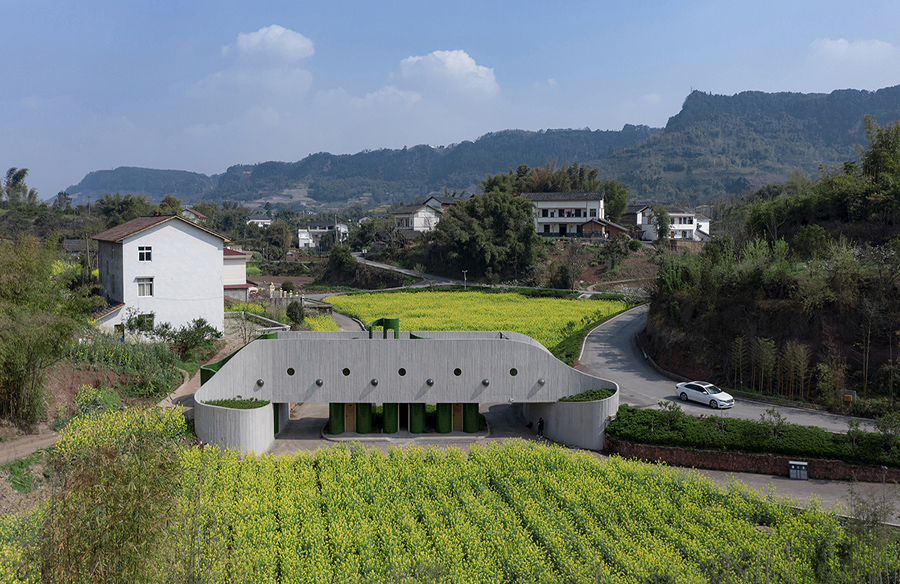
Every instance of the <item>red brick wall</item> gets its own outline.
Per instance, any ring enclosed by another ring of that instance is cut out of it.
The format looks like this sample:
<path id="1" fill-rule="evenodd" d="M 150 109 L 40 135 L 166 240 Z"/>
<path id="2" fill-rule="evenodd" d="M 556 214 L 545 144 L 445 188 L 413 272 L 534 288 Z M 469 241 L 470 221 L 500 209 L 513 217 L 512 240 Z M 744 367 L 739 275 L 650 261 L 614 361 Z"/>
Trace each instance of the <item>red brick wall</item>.
<path id="1" fill-rule="evenodd" d="M 639 444 L 622 441 L 606 435 L 605 446 L 607 454 L 617 454 L 626 458 L 632 458 L 650 462 L 662 461 L 670 465 L 705 469 L 755 473 L 782 476 L 789 476 L 789 460 L 795 460 L 808 462 L 808 479 L 839 480 L 854 480 L 871 482 L 900 481 L 900 469 L 850 465 L 841 461 L 776 455 L 717 451 L 690 448 Z"/>

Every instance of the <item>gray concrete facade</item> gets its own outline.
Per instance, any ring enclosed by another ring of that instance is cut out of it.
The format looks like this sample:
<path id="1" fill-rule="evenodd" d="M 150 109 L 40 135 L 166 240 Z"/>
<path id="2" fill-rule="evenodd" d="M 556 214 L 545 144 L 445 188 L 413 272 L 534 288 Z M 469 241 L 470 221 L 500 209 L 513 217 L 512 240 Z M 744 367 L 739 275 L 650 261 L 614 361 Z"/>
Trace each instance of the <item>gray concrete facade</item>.
<path id="1" fill-rule="evenodd" d="M 230 410 L 206 404 L 209 400 L 240 397 L 267 400 L 273 404 L 308 403 L 477 403 L 520 402 L 542 405 L 548 427 L 547 436 L 558 436 L 560 442 L 584 448 L 596 448 L 610 411 L 614 412 L 618 404 L 617 384 L 567 367 L 535 340 L 515 332 L 402 332 L 399 338 L 384 338 L 379 330 L 371 340 L 366 333 L 344 332 L 282 332 L 274 339 L 260 339 L 246 345 L 196 392 L 196 432 L 202 441 L 261 454 L 273 442 L 275 414 L 271 406 L 256 410 Z M 560 398 L 599 388 L 613 389 L 617 394 L 602 402 L 558 402 Z M 569 425 L 571 432 L 557 433 L 561 429 Z M 610 402 L 602 408 L 595 404 Z"/>

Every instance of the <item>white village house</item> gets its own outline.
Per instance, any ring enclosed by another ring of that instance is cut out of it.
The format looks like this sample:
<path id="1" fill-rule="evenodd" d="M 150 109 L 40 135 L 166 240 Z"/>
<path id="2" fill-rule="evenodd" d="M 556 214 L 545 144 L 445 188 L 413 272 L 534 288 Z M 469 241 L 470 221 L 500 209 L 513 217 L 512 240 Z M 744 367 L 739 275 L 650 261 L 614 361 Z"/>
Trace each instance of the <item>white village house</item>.
<path id="1" fill-rule="evenodd" d="M 222 331 L 224 327 L 224 283 L 223 252 L 225 237 L 179 216 L 162 215 L 136 218 L 92 237 L 98 242 L 99 280 L 109 307 L 95 316 L 98 326 L 121 331 L 123 321 L 131 311 L 138 315 L 155 314 L 153 324 L 171 323 L 176 329 L 202 317 L 212 326 Z"/>
<path id="2" fill-rule="evenodd" d="M 605 220 L 603 194 L 599 192 L 549 192 L 547 193 L 522 193 L 523 197 L 531 201 L 535 207 L 534 219 L 536 232 L 540 235 L 562 237 L 569 235 L 583 234 L 585 224 L 595 224 L 591 220 Z"/>
<path id="3" fill-rule="evenodd" d="M 399 230 L 409 230 L 421 233 L 433 230 L 437 225 L 440 220 L 442 210 L 433 206 L 423 203 L 423 204 L 407 206 L 397 209 L 392 215 L 395 228 Z"/>
<path id="4" fill-rule="evenodd" d="M 251 286 L 247 283 L 246 276 L 246 262 L 252 258 L 252 253 L 225 248 L 223 250 L 223 279 L 224 295 L 229 298 L 239 301 L 247 301 Z"/>
<path id="5" fill-rule="evenodd" d="M 334 232 L 337 243 L 343 243 L 349 238 L 349 229 L 347 225 L 343 223 L 320 221 L 308 221 L 306 229 L 298 229 L 298 248 L 302 249 L 307 248 L 316 248 L 324 236 L 330 232 Z"/>
<path id="6" fill-rule="evenodd" d="M 666 208 L 670 217 L 669 238 L 678 241 L 710 241 L 710 219 L 704 215 L 685 208 L 674 206 L 670 206 Z M 648 241 L 657 241 L 658 235 L 656 217 L 652 207 L 648 206 L 631 208 L 625 213 L 629 215 L 634 214 L 634 222 L 641 240 Z"/>

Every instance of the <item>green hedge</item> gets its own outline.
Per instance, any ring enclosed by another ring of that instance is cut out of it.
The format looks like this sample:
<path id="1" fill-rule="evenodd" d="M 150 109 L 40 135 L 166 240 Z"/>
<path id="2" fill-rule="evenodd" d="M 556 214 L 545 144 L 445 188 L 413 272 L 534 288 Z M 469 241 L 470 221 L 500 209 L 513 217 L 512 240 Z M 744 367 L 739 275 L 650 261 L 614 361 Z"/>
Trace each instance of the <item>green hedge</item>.
<path id="1" fill-rule="evenodd" d="M 692 417 L 674 406 L 662 410 L 638 409 L 622 404 L 614 420 L 606 428 L 607 435 L 623 440 L 638 443 L 760 453 L 768 453 L 804 457 L 836 459 L 849 463 L 900 467 L 900 449 L 892 446 L 887 437 L 880 433 L 853 430 L 845 434 L 830 433 L 820 428 L 788 423 L 770 416 L 768 422 L 711 416 Z"/>
<path id="2" fill-rule="evenodd" d="M 610 389 L 603 388 L 601 389 L 590 390 L 574 395 L 561 398 L 558 401 L 565 402 L 576 402 L 597 401 L 609 398 L 616 392 Z"/>
<path id="3" fill-rule="evenodd" d="M 239 396 L 236 398 L 231 398 L 211 400 L 206 401 L 205 404 L 234 409 L 256 409 L 270 404 L 270 400 L 262 400 L 255 398 L 242 398 Z"/>

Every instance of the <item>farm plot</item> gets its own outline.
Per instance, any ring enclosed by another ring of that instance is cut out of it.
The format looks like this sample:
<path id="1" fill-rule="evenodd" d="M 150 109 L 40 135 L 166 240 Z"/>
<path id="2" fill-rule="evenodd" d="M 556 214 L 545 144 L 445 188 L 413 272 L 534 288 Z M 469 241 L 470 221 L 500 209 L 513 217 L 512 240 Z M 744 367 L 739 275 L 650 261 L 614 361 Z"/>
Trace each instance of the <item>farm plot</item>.
<path id="1" fill-rule="evenodd" d="M 366 323 L 382 317 L 400 317 L 400 325 L 404 330 L 433 331 L 467 330 L 472 331 L 494 331 L 505 330 L 517 332 L 530 336 L 551 349 L 567 336 L 585 325 L 608 317 L 631 307 L 623 302 L 612 300 L 579 300 L 552 298 L 533 298 L 517 293 L 493 293 L 478 291 L 456 292 L 428 291 L 341 295 L 326 299 L 336 310 L 355 317 Z"/>

